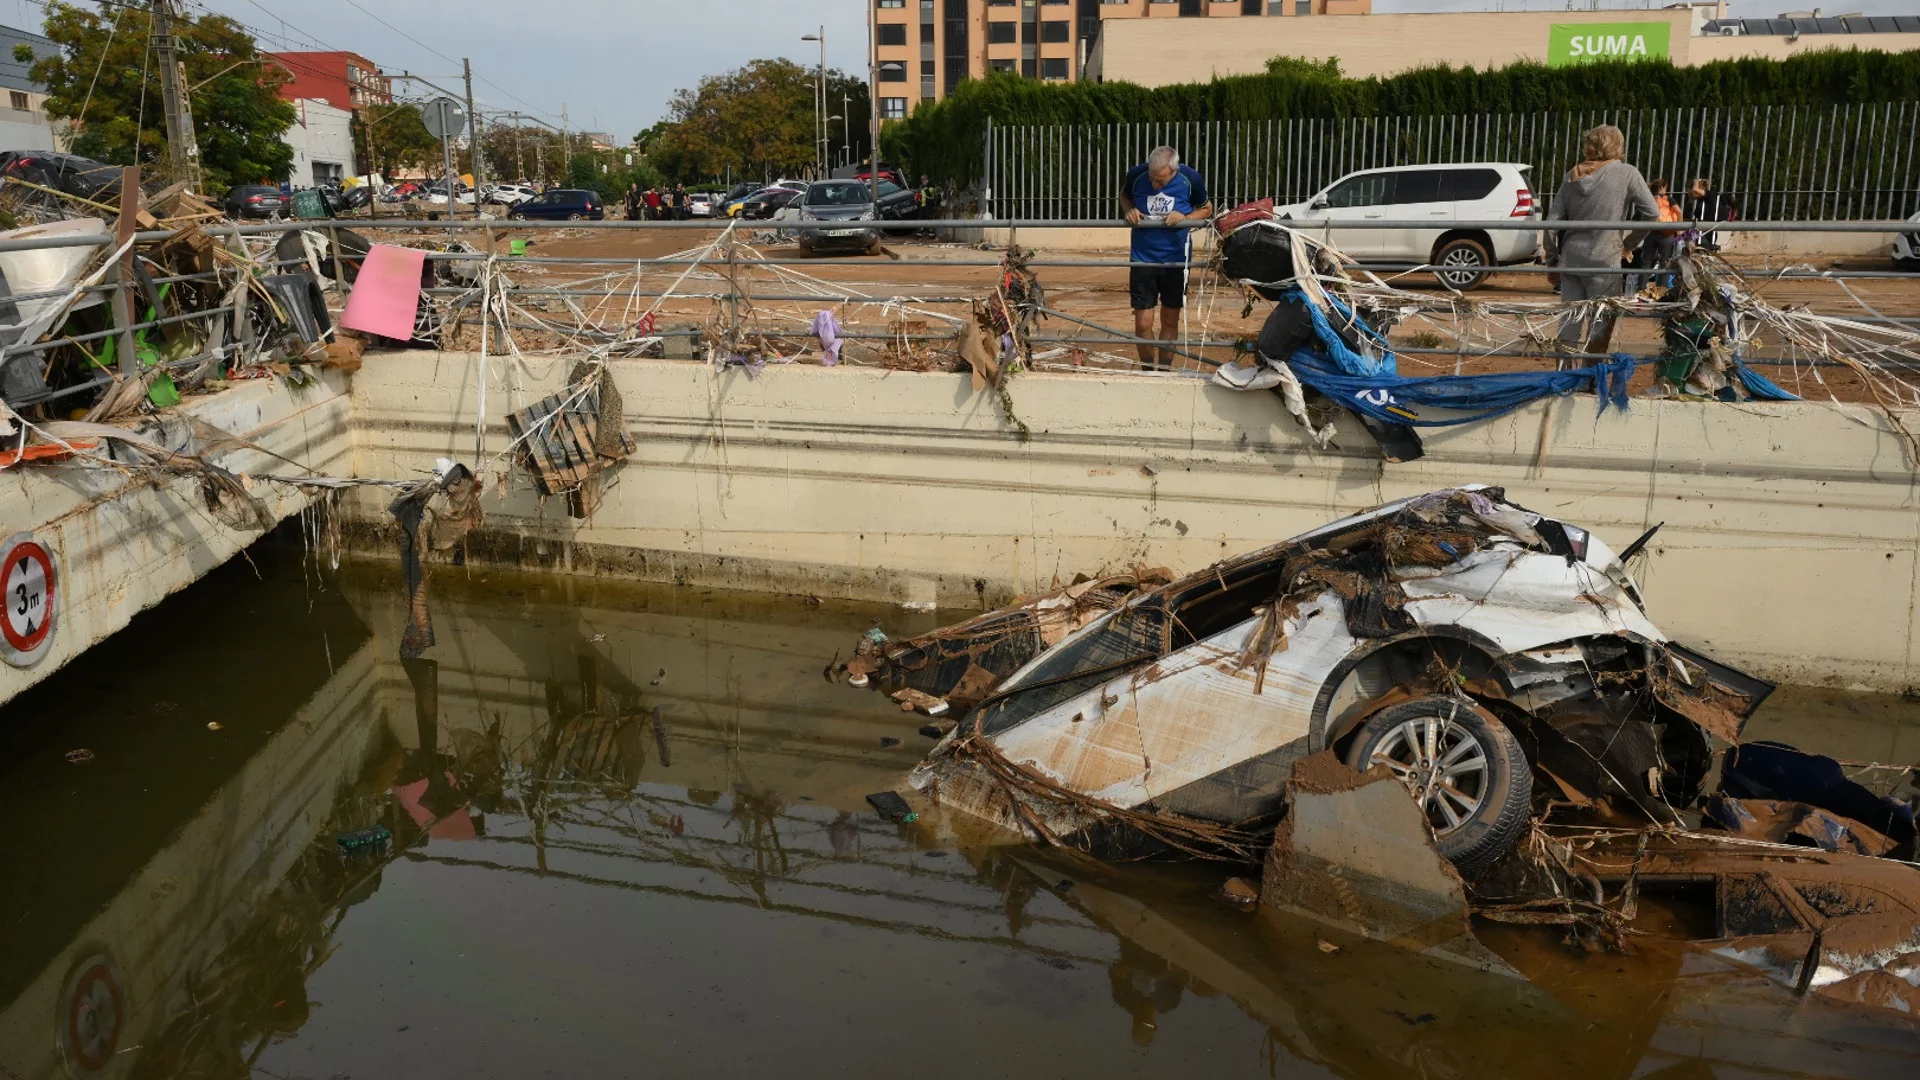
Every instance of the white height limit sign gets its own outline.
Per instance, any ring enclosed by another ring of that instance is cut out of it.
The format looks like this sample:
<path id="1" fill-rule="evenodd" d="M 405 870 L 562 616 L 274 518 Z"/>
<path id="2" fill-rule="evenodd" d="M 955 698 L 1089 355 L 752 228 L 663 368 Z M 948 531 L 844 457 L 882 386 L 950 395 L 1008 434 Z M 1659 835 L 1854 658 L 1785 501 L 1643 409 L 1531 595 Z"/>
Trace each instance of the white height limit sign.
<path id="1" fill-rule="evenodd" d="M 9 539 L 0 558 L 0 582 L 4 582 L 4 618 L 0 620 L 0 655 L 7 663 L 17 667 L 33 666 L 45 654 L 52 640 L 56 606 L 57 576 L 51 554 L 29 534 L 21 533 Z"/>

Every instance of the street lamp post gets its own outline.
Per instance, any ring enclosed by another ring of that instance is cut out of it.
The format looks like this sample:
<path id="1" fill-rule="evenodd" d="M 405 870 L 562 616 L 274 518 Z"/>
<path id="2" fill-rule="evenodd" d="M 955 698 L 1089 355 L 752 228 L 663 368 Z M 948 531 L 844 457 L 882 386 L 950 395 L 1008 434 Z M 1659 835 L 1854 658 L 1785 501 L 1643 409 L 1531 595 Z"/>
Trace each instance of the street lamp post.
<path id="1" fill-rule="evenodd" d="M 826 92 L 824 76 L 824 65 L 826 37 L 823 24 L 815 35 L 804 35 L 801 40 L 806 41 L 818 41 L 820 50 L 820 56 L 816 79 L 815 116 L 816 173 L 821 174 L 825 173 L 824 163 L 827 123 L 825 116 L 826 100 Z"/>

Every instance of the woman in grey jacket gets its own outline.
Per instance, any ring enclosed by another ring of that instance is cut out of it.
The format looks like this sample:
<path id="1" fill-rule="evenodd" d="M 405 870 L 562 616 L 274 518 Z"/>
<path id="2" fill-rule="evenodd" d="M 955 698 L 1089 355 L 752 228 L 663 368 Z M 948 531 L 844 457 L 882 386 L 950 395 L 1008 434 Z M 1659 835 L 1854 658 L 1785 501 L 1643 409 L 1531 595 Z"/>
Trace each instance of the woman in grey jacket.
<path id="1" fill-rule="evenodd" d="M 1659 208 L 1641 172 L 1624 161 L 1625 135 L 1614 125 L 1600 125 L 1584 133 L 1583 160 L 1568 173 L 1547 214 L 1547 221 L 1659 221 Z M 1559 230 L 1548 227 L 1543 235 L 1547 263 L 1555 269 L 1561 300 L 1570 303 L 1602 300 L 1624 293 L 1623 259 L 1640 245 L 1648 233 L 1621 229 Z M 1615 313 L 1598 304 L 1584 304 L 1563 316 L 1558 335 L 1560 342 L 1579 351 L 1604 354 L 1609 348 Z M 1603 274 L 1581 273 L 1592 270 L 1608 270 Z"/>

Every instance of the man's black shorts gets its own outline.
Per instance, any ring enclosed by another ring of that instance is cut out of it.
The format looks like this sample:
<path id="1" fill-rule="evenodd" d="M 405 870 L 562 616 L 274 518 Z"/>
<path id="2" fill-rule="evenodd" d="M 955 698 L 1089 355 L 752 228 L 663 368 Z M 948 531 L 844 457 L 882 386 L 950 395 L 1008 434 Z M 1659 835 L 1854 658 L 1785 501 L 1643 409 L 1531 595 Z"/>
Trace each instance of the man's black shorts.
<path id="1" fill-rule="evenodd" d="M 1186 282 L 1186 270 L 1179 267 L 1137 267 L 1130 268 L 1130 286 L 1131 306 L 1133 310 L 1148 310 L 1158 307 L 1177 309 L 1183 308 Z"/>

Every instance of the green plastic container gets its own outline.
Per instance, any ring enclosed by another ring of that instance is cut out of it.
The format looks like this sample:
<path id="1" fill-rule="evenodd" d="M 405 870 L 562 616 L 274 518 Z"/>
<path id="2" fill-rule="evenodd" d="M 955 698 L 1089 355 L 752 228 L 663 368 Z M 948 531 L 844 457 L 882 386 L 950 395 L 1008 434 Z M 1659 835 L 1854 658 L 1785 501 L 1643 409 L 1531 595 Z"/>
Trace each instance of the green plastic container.
<path id="1" fill-rule="evenodd" d="M 511 256 L 524 256 L 527 252 L 528 241 L 524 239 L 512 239 L 509 243 Z"/>

